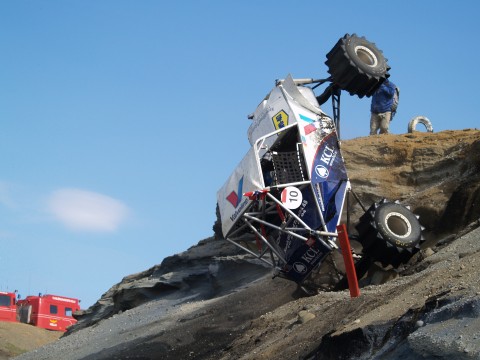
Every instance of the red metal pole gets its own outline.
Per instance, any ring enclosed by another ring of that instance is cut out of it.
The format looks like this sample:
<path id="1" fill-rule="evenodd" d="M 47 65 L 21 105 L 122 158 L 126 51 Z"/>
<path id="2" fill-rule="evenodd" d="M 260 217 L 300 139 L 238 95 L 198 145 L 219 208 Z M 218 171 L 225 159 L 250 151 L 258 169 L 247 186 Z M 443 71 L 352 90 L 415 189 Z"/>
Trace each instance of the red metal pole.
<path id="1" fill-rule="evenodd" d="M 345 224 L 341 224 L 337 226 L 338 237 L 342 254 L 343 256 L 350 293 L 351 297 L 357 297 L 360 295 L 360 291 L 359 287 L 355 268 L 346 226 Z"/>

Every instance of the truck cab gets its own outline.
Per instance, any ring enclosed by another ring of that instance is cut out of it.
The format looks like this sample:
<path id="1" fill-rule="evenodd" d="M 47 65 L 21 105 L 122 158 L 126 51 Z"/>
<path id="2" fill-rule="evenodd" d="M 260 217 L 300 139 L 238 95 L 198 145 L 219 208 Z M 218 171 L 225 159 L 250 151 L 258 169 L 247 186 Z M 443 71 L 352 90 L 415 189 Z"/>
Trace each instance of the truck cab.
<path id="1" fill-rule="evenodd" d="M 16 298 L 16 293 L 0 291 L 0 321 L 15 322 L 17 321 Z"/>
<path id="2" fill-rule="evenodd" d="M 68 327 L 76 323 L 77 321 L 73 316 L 74 311 L 80 310 L 79 300 L 78 299 L 54 295 L 41 295 L 37 296 L 28 296 L 24 299 L 17 302 L 20 322 L 26 323 L 46 329 L 65 332 Z"/>

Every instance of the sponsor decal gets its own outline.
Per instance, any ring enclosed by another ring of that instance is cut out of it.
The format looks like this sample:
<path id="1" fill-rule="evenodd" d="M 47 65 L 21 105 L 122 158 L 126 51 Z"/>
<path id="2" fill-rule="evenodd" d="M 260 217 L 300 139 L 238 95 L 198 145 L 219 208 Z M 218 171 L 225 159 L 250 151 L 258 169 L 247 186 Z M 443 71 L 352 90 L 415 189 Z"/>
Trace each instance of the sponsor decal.
<path id="1" fill-rule="evenodd" d="M 348 179 L 345 166 L 341 157 L 338 146 L 338 139 L 335 132 L 333 132 L 324 138 L 318 148 L 312 165 L 311 180 L 316 198 L 319 205 L 328 231 L 334 231 L 340 216 L 339 212 L 343 205 L 346 182 Z"/>
<path id="2" fill-rule="evenodd" d="M 261 113 L 254 117 L 254 121 L 248 130 L 248 136 L 250 139 L 253 135 L 253 134 L 257 129 L 263 122 L 264 118 L 268 116 L 268 112 L 273 111 L 273 109 L 271 106 L 267 106 Z"/>
<path id="3" fill-rule="evenodd" d="M 326 254 L 329 250 L 326 247 L 320 248 L 313 246 L 307 249 L 293 264 L 293 270 L 297 273 L 303 275 L 310 271 L 314 267 L 324 258 Z"/>
<path id="4" fill-rule="evenodd" d="M 338 152 L 334 143 L 336 137 L 331 136 L 327 136 L 322 142 L 322 144 L 318 147 L 317 152 L 315 156 L 313 167 L 312 179 L 314 182 L 326 180 L 330 175 L 331 171 L 338 154 Z M 316 179 L 314 179 L 314 175 L 316 175 Z M 339 164 L 335 167 L 337 167 L 341 164 Z"/>
<path id="5" fill-rule="evenodd" d="M 230 219 L 233 223 L 235 221 L 237 217 L 241 214 L 244 209 L 248 204 L 250 199 L 246 198 L 245 199 L 235 211 L 230 217 Z"/>
<path id="6" fill-rule="evenodd" d="M 237 192 L 233 191 L 226 197 L 226 200 L 230 202 L 234 208 L 237 208 L 240 203 L 242 197 L 243 191 L 242 193 L 243 187 L 243 181 L 244 177 L 242 175 L 242 177 L 239 181 L 237 188 Z"/>
<path id="7" fill-rule="evenodd" d="M 329 174 L 329 170 L 324 166 L 322 165 L 318 165 L 315 167 L 315 171 L 318 176 L 325 179 L 328 178 Z"/>
<path id="8" fill-rule="evenodd" d="M 303 254 L 304 255 L 300 258 L 309 264 L 313 262 L 315 260 L 320 256 L 322 255 L 322 254 L 319 249 L 313 248 L 315 247 L 311 247 Z"/>
<path id="9" fill-rule="evenodd" d="M 308 123 L 304 128 L 305 135 L 308 135 L 313 132 L 317 130 L 317 129 L 314 123 L 316 121 L 304 115 L 300 114 L 299 117 L 304 121 Z"/>
<path id="10" fill-rule="evenodd" d="M 288 114 L 283 110 L 282 110 L 272 117 L 272 119 L 273 123 L 276 130 L 278 130 L 287 126 L 288 124 Z"/>
<path id="11" fill-rule="evenodd" d="M 332 166 L 333 161 L 334 161 L 337 154 L 337 153 L 333 147 L 329 147 L 328 144 L 326 144 L 321 155 L 320 161 L 324 163 L 328 166 Z"/>
<path id="12" fill-rule="evenodd" d="M 320 184 L 321 183 L 315 183 L 314 188 L 315 193 L 317 200 L 322 212 L 322 214 L 325 210 L 323 199 L 322 190 Z"/>
<path id="13" fill-rule="evenodd" d="M 293 265 L 293 270 L 300 274 L 305 274 L 307 272 L 307 268 L 303 263 L 299 262 L 295 262 Z"/>
<path id="14" fill-rule="evenodd" d="M 304 126 L 304 131 L 306 135 L 308 135 L 313 132 L 317 130 L 315 126 L 316 125 L 311 124 Z"/>
<path id="15" fill-rule="evenodd" d="M 304 115 L 301 114 L 299 115 L 301 119 L 309 123 L 313 123 L 315 120 L 308 117 Z"/>

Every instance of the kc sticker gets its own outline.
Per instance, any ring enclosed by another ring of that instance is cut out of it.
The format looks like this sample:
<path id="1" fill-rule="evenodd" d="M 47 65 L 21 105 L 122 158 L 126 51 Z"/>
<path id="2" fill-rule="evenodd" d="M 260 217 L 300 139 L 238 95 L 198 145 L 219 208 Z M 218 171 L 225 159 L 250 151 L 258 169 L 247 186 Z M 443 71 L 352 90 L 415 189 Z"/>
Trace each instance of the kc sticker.
<path id="1" fill-rule="evenodd" d="M 299 262 L 296 262 L 293 264 L 293 268 L 297 273 L 301 274 L 305 274 L 307 272 L 307 268 L 303 263 Z"/>
<path id="2" fill-rule="evenodd" d="M 329 171 L 325 166 L 321 165 L 317 165 L 315 168 L 315 171 L 318 176 L 322 178 L 327 178 L 329 175 Z"/>

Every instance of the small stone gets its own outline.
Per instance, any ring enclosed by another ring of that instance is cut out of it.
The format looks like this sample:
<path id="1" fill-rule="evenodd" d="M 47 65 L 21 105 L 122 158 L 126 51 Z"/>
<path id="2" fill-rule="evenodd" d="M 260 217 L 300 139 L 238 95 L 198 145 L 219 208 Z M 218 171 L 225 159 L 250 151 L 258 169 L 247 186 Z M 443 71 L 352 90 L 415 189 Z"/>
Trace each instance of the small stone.
<path id="1" fill-rule="evenodd" d="M 424 256 L 425 258 L 433 255 L 434 254 L 436 253 L 429 247 L 425 249 L 424 252 Z"/>
<path id="2" fill-rule="evenodd" d="M 317 316 L 307 311 L 303 310 L 298 313 L 298 322 L 302 324 L 315 318 Z"/>

